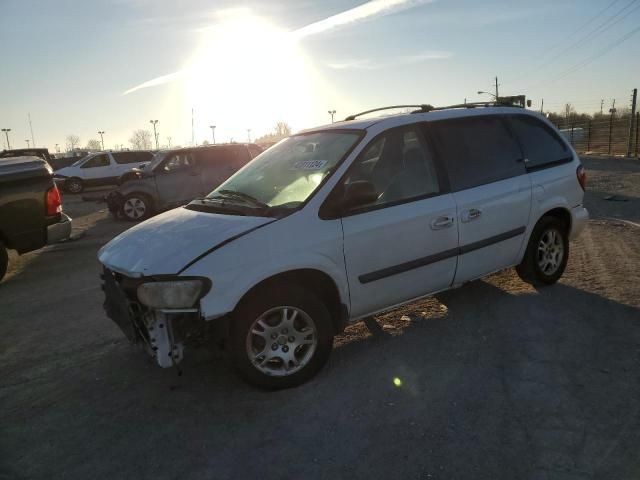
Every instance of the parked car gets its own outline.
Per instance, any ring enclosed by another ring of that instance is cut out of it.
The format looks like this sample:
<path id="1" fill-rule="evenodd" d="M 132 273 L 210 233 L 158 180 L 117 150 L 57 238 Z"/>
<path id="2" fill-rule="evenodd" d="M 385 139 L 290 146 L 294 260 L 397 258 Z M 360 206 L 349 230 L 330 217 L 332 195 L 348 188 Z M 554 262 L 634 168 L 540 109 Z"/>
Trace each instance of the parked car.
<path id="1" fill-rule="evenodd" d="M 87 186 L 115 185 L 122 174 L 129 170 L 134 166 L 141 166 L 151 161 L 154 154 L 150 151 L 122 151 L 120 152 L 101 152 L 88 155 L 70 166 L 57 170 L 54 175 L 56 183 L 62 188 L 71 193 L 81 193 Z"/>
<path id="2" fill-rule="evenodd" d="M 52 161 L 52 157 L 49 152 L 47 148 L 27 148 L 25 149 L 21 149 L 3 150 L 0 154 L 0 159 L 7 158 L 30 156 L 37 157 L 43 160 L 49 164 L 53 169 Z"/>
<path id="3" fill-rule="evenodd" d="M 370 119 L 352 120 L 304 131 L 270 148 L 204 198 L 152 218 L 119 235 L 98 252 L 103 266 L 107 313 L 134 343 L 142 344 L 163 368 L 180 363 L 185 346 L 216 332 L 226 336 L 236 368 L 247 381 L 265 388 L 283 388 L 300 384 L 315 375 L 327 361 L 334 337 L 348 324 L 512 266 L 523 279 L 535 285 L 553 284 L 561 277 L 569 257 L 569 242 L 581 232 L 589 217 L 583 203 L 586 176 L 577 154 L 549 121 L 536 113 L 517 107 L 464 105 L 445 108 L 421 107 L 413 113 Z"/>
<path id="4" fill-rule="evenodd" d="M 121 215 L 128 220 L 137 221 L 143 220 L 155 213 L 186 204 L 195 198 L 206 195 L 262 151 L 256 144 L 223 144 L 210 146 L 160 151 L 154 158 L 151 164 L 143 169 L 134 169 L 124 174 L 119 188 L 109 193 L 106 198 L 110 212 L 116 216 Z"/>
<path id="5" fill-rule="evenodd" d="M 8 264 L 8 256 L 7 249 L 13 249 L 22 254 L 68 238 L 71 232 L 71 219 L 63 213 L 60 193 L 53 180 L 51 167 L 42 159 L 35 157 L 15 157 L 0 161 L 0 281 L 4 277 Z"/>

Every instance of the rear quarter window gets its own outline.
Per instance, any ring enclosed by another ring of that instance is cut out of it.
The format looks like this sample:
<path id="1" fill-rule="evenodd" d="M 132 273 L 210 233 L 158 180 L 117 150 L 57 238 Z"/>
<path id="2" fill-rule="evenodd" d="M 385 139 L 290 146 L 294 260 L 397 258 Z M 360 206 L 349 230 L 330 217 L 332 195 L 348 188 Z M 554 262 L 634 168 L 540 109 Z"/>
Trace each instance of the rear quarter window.
<path id="1" fill-rule="evenodd" d="M 566 144 L 553 129 L 540 120 L 530 116 L 524 115 L 513 115 L 509 117 L 510 125 L 521 144 L 527 161 L 526 165 L 527 169 L 532 170 L 553 166 L 559 164 L 568 162 L 572 160 L 572 153 Z"/>
<path id="2" fill-rule="evenodd" d="M 488 116 L 468 117 L 431 122 L 426 125 L 427 133 L 433 140 L 435 149 L 448 171 L 452 190 L 458 191 L 521 175 L 526 173 L 522 158 L 522 153 L 517 141 L 507 128 L 502 118 L 496 115 Z"/>

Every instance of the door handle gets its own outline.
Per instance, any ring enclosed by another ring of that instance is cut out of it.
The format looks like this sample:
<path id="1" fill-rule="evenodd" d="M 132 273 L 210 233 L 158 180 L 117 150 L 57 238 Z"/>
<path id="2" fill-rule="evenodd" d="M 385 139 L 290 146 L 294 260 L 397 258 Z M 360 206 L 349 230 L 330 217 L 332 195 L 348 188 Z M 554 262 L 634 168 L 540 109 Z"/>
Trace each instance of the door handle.
<path id="1" fill-rule="evenodd" d="M 430 225 L 433 230 L 437 230 L 447 228 L 452 226 L 454 222 L 454 218 L 451 216 L 441 216 L 431 221 Z"/>
<path id="2" fill-rule="evenodd" d="M 465 222 L 469 222 L 477 219 L 481 217 L 482 213 L 483 212 L 479 209 L 475 208 L 471 208 L 463 213 L 462 216 L 462 221 Z"/>

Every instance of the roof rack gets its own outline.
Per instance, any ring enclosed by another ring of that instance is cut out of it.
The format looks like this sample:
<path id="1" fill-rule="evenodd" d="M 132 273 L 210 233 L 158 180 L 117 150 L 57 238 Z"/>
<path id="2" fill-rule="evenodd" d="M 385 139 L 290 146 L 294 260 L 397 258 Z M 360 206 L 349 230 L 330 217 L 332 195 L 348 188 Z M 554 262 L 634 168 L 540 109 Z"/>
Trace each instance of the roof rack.
<path id="1" fill-rule="evenodd" d="M 435 107 L 429 104 L 409 105 L 397 105 L 377 108 L 365 111 L 346 117 L 344 121 L 349 121 L 354 120 L 358 117 L 370 113 L 386 110 L 400 108 L 417 108 L 417 110 L 412 111 L 411 114 L 422 113 L 426 113 L 432 111 L 445 110 L 449 109 L 462 108 L 492 107 L 497 106 L 503 107 L 524 108 L 522 105 L 511 103 L 507 101 L 494 101 L 490 102 L 474 102 L 459 104 L 454 104 L 445 106 Z"/>
<path id="2" fill-rule="evenodd" d="M 358 117 L 366 114 L 371 113 L 378 111 L 400 108 L 420 108 L 415 112 L 428 112 L 434 109 L 434 107 L 430 105 L 426 104 L 412 104 L 410 105 L 396 105 L 384 107 L 377 108 L 365 111 L 346 117 L 344 121 L 349 121 L 354 120 Z"/>

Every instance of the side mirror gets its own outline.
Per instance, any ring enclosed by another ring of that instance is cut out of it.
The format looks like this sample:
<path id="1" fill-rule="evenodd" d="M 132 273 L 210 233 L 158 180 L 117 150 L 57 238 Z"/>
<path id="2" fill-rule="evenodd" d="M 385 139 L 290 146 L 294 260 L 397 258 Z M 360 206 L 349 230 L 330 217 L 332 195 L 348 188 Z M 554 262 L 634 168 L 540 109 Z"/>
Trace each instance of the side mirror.
<path id="1" fill-rule="evenodd" d="M 343 209 L 350 209 L 366 205 L 377 201 L 379 195 L 372 183 L 367 181 L 355 181 L 348 184 L 347 183 L 343 199 Z"/>

